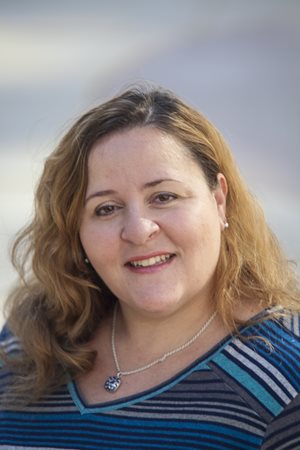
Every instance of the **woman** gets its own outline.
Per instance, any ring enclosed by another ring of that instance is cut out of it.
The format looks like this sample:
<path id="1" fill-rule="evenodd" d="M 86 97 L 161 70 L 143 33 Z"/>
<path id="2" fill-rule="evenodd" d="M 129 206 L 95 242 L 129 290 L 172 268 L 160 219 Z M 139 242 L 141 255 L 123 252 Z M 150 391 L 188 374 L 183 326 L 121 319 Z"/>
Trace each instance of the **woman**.
<path id="1" fill-rule="evenodd" d="M 69 131 L 47 161 L 37 190 L 34 219 L 18 238 L 13 249 L 13 260 L 23 282 L 10 297 L 7 325 L 2 333 L 3 367 L 1 376 L 2 404 L 0 416 L 0 441 L 2 448 L 125 449 L 300 449 L 300 383 L 299 292 L 295 275 L 287 263 L 275 238 L 266 224 L 262 211 L 243 183 L 230 152 L 217 130 L 199 113 L 166 90 L 134 87 L 83 115 Z"/>

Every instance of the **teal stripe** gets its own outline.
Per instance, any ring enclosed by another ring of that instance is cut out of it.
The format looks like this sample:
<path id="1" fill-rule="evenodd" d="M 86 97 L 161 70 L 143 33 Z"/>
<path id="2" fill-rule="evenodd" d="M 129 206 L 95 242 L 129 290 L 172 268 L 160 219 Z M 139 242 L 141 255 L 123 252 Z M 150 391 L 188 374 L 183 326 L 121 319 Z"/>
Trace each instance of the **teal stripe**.
<path id="1" fill-rule="evenodd" d="M 174 378 L 169 383 L 163 384 L 161 388 L 154 388 L 146 392 L 148 393 L 134 395 L 125 401 L 118 400 L 114 402 L 109 402 L 100 406 L 95 405 L 90 407 L 84 403 L 77 391 L 75 382 L 71 380 L 67 385 L 70 394 L 74 402 L 82 415 L 86 414 L 107 412 L 108 411 L 118 410 L 135 404 L 143 402 L 169 390 L 174 386 L 178 384 L 185 379 L 191 374 L 196 371 L 205 370 L 210 369 L 207 364 L 208 358 L 199 364 L 192 367 L 188 370 L 185 371 L 180 375 Z"/>
<path id="2" fill-rule="evenodd" d="M 223 354 L 219 354 L 212 360 L 216 363 L 233 378 L 237 380 L 243 387 L 252 393 L 263 406 L 269 410 L 272 414 L 277 415 L 283 410 L 283 408 L 272 395 L 247 372 L 235 363 L 228 358 Z"/>

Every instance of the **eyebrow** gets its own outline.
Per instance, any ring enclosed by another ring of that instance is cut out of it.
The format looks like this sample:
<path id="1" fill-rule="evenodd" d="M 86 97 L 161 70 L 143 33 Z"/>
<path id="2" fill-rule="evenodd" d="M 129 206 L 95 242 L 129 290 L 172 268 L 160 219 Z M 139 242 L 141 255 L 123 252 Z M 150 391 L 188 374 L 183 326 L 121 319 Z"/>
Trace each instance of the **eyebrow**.
<path id="1" fill-rule="evenodd" d="M 117 191 L 110 189 L 107 190 L 97 191 L 89 195 L 85 200 L 85 204 L 91 199 L 97 197 L 103 197 L 105 196 L 117 194 Z M 154 187 L 164 182 L 170 181 L 173 182 L 180 182 L 179 180 L 168 178 L 164 178 L 162 179 L 154 180 L 146 183 L 143 185 L 143 189 L 148 189 L 146 188 Z"/>

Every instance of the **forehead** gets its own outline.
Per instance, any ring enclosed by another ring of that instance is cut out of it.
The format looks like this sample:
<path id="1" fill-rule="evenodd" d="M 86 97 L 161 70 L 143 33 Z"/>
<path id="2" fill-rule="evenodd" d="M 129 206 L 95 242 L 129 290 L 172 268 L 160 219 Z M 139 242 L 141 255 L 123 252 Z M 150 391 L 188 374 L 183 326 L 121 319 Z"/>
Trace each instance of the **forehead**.
<path id="1" fill-rule="evenodd" d="M 203 185 L 208 188 L 204 173 L 201 168 L 184 145 L 172 136 L 152 127 L 142 127 L 116 133 L 96 142 L 91 149 L 88 162 L 88 176 L 87 197 L 95 192 L 111 190 L 125 193 L 130 189 L 140 189 L 144 186 L 150 185 L 158 180 L 173 180 L 198 189 Z"/>
<path id="2" fill-rule="evenodd" d="M 188 149 L 173 136 L 153 127 L 140 127 L 115 133 L 95 142 L 91 149 L 88 161 L 89 171 L 93 171 L 95 165 L 106 167 L 110 166 L 114 168 L 127 165 L 132 163 L 137 169 L 147 165 L 160 165 L 177 166 L 183 163 L 193 164 L 195 163 Z"/>

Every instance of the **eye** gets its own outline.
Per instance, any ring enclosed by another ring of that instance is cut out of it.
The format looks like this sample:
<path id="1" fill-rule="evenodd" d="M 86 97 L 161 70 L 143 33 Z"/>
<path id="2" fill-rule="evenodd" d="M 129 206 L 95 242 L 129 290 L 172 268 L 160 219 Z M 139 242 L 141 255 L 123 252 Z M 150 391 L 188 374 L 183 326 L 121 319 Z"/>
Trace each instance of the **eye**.
<path id="1" fill-rule="evenodd" d="M 113 215 L 116 212 L 121 208 L 120 206 L 113 204 L 104 204 L 106 205 L 98 206 L 95 210 L 95 215 L 98 216 L 104 217 Z"/>
<path id="2" fill-rule="evenodd" d="M 176 194 L 168 192 L 162 192 L 155 194 L 152 200 L 153 203 L 162 205 L 167 204 L 177 199 L 178 197 Z"/>

